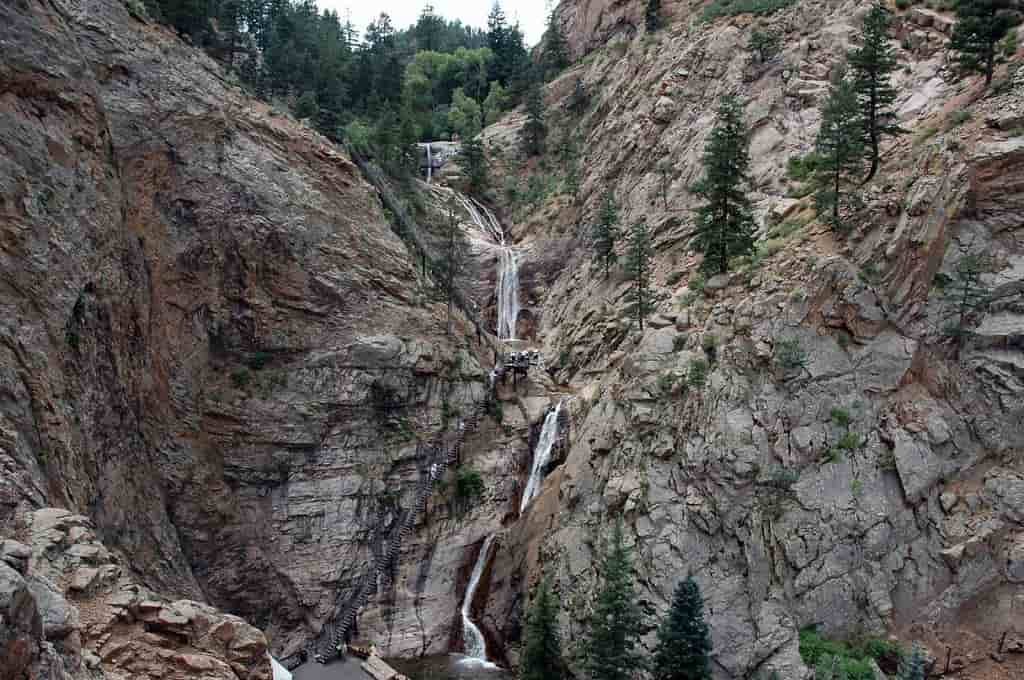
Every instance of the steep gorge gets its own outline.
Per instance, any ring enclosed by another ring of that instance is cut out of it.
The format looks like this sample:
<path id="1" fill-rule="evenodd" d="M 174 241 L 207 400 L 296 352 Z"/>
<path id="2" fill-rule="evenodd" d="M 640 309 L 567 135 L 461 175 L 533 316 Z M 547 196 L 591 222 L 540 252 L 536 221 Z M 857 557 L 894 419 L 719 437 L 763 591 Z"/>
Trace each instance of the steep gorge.
<path id="1" fill-rule="evenodd" d="M 394 657 L 463 650 L 461 606 L 479 551 L 492 548 L 470 611 L 497 662 L 515 663 L 525 602 L 542 572 L 555 580 L 569 643 L 576 642 L 603 537 L 612 519 L 623 518 L 636 551 L 643 606 L 651 617 L 665 609 L 676 581 L 692 573 L 707 598 L 717 677 L 807 677 L 797 650 L 797 630 L 814 623 L 830 636 L 888 635 L 953 651 L 960 678 L 1010 678 L 1024 672 L 1024 508 L 1021 270 L 1024 217 L 1024 71 L 1020 51 L 999 73 L 1010 85 L 989 93 L 953 77 L 943 50 L 948 18 L 921 10 L 900 13 L 902 136 L 886 149 L 884 171 L 867 189 L 866 220 L 843 240 L 810 218 L 808 201 L 789 197 L 785 161 L 810 150 L 827 77 L 854 35 L 862 2 L 805 0 L 758 22 L 784 34 L 782 55 L 761 66 L 748 60 L 749 15 L 701 23 L 702 2 L 664 2 L 665 30 L 645 35 L 642 0 L 572 0 L 558 9 L 578 63 L 545 90 L 551 122 L 584 135 L 578 196 L 553 193 L 531 211 L 492 191 L 520 271 L 518 334 L 542 348 L 546 367 L 517 388 L 498 386 L 501 417 L 485 418 L 465 442 L 461 461 L 484 479 L 484 495 L 466 508 L 452 502 L 451 475 L 429 502 L 399 560 L 358 616 L 358 634 Z M 418 446 L 472 411 L 485 392 L 494 348 L 461 313 L 449 338 L 443 306 L 351 159 L 305 126 L 248 97 L 213 61 L 115 0 L 20 0 L 0 6 L 0 248 L 4 320 L 0 336 L 0 525 L 5 563 L 68 602 L 67 620 L 34 635 L 48 639 L 25 663 L 53 677 L 266 677 L 263 635 L 228 616 L 234 634 L 221 643 L 221 614 L 177 598 L 208 602 L 263 628 L 275 655 L 290 655 L 314 635 L 383 549 L 429 468 Z M 691 287 L 699 260 L 688 246 L 700 154 L 718 96 L 727 92 L 747 98 L 759 220 L 769 247 L 757 267 Z M 628 224 L 645 218 L 656 238 L 659 308 L 642 334 L 622 311 L 627 282 L 591 271 L 585 231 L 610 185 Z M 977 325 L 976 336 L 957 356 L 940 337 L 943 303 L 934 279 L 971 251 L 989 252 L 1000 267 L 986 276 L 1006 296 Z M 508 178 L 551 171 L 517 157 L 518 111 L 483 132 L 499 186 Z M 568 393 L 550 476 L 520 517 L 521 498 L 547 413 Z M 503 268 L 485 248 L 472 296 L 486 306 Z M 592 103 L 578 118 L 565 109 L 577 77 L 586 83 Z M 796 370 L 775 360 L 784 341 L 804 353 Z M 852 431 L 860 443 L 834 457 L 829 453 Z M 689 379 L 697 360 L 710 363 L 704 384 Z M 990 655 L 1006 631 L 1010 652 L 996 662 Z M 142 652 L 134 660 L 117 651 L 126 642 Z M 948 122 L 961 109 L 973 115 L 959 127 Z M 160 653 L 167 639 L 180 646 L 172 659 Z M 672 166 L 664 203 L 662 158 Z M 63 506 L 88 519 L 41 508 Z"/>

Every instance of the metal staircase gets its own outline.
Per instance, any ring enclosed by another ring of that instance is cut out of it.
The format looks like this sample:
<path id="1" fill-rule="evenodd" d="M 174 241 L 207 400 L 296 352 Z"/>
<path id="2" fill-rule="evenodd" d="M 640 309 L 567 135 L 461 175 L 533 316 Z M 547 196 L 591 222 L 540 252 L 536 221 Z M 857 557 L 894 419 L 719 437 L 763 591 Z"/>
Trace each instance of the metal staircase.
<path id="1" fill-rule="evenodd" d="M 489 392 L 483 401 L 479 402 L 466 420 L 460 421 L 454 441 L 445 442 L 442 434 L 426 447 L 427 470 L 417 484 L 415 502 L 411 508 L 405 511 L 399 527 L 393 531 L 386 549 L 365 572 L 348 598 L 337 602 L 337 615 L 323 627 L 320 634 L 311 646 L 312 655 L 319 663 L 326 663 L 343 654 L 347 635 L 362 608 L 375 590 L 378 579 L 393 565 L 397 565 L 403 541 L 411 535 L 414 530 L 418 517 L 425 508 L 437 480 L 441 478 L 452 464 L 458 461 L 466 437 L 475 431 L 486 412 L 493 395 Z"/>

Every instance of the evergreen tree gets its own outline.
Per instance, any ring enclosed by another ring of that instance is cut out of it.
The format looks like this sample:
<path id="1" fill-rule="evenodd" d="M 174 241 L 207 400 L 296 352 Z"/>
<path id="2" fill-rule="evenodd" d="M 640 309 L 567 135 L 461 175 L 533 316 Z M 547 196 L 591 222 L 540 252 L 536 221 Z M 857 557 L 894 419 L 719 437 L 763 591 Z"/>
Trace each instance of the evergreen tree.
<path id="1" fill-rule="evenodd" d="M 445 26 L 444 20 L 436 14 L 434 6 L 428 3 L 423 8 L 413 31 L 419 50 L 438 51 L 442 48 L 441 42 Z"/>
<path id="2" fill-rule="evenodd" d="M 453 93 L 452 102 L 448 115 L 448 123 L 451 130 L 459 135 L 461 139 L 466 140 L 473 138 L 480 133 L 481 110 L 479 104 L 471 98 L 465 95 L 462 88 L 456 88 Z"/>
<path id="3" fill-rule="evenodd" d="M 638 669 L 643 667 L 643 658 L 638 648 L 642 624 L 641 613 L 636 600 L 631 554 L 625 544 L 621 522 L 616 522 L 610 544 L 601 564 L 603 583 L 596 596 L 588 623 L 584 645 L 584 665 L 590 680 L 630 680 Z"/>
<path id="4" fill-rule="evenodd" d="M 924 655 L 922 650 L 919 646 L 915 644 L 909 657 L 903 663 L 899 673 L 899 680 L 925 680 L 926 676 Z"/>
<path id="5" fill-rule="evenodd" d="M 694 193 L 705 201 L 696 210 L 697 233 L 696 246 L 705 255 L 702 267 L 705 272 L 726 273 L 731 258 L 751 253 L 754 247 L 754 224 L 750 202 L 743 188 L 748 181 L 749 158 L 747 136 L 743 121 L 743 107 L 735 97 L 725 96 L 721 101 L 717 114 L 717 120 L 705 149 L 703 159 L 705 175 L 694 188 Z"/>
<path id="6" fill-rule="evenodd" d="M 487 161 L 483 144 L 478 137 L 471 137 L 462 143 L 461 156 L 465 161 L 468 185 L 471 192 L 479 194 L 485 190 L 489 181 Z"/>
<path id="7" fill-rule="evenodd" d="M 653 309 L 653 302 L 650 288 L 652 263 L 652 247 L 648 227 L 644 221 L 638 221 L 630 231 L 627 254 L 626 269 L 632 284 L 629 297 L 641 332 L 643 331 L 645 319 Z"/>
<path id="8" fill-rule="evenodd" d="M 1016 23 L 1015 0 L 958 0 L 956 11 L 958 20 L 949 47 L 958 53 L 958 62 L 965 71 L 985 74 L 986 87 L 992 82 L 997 51 L 997 44 Z"/>
<path id="9" fill-rule="evenodd" d="M 547 580 L 542 580 L 528 612 L 520 673 L 520 680 L 560 680 L 565 676 L 561 648 L 561 638 L 558 620 L 558 606 L 551 592 Z"/>
<path id="10" fill-rule="evenodd" d="M 901 129 L 895 124 L 896 114 L 892 108 L 897 93 L 891 82 L 891 76 L 897 66 L 897 60 L 889 39 L 890 12 L 880 3 L 875 1 L 865 18 L 861 36 L 862 45 L 849 55 L 855 89 L 862 108 L 862 118 L 871 156 L 871 166 L 865 181 L 870 181 L 877 172 L 879 164 L 879 146 L 881 136 L 897 134 Z"/>
<path id="11" fill-rule="evenodd" d="M 704 619 L 704 606 L 699 587 L 691 577 L 677 586 L 669 613 L 658 631 L 658 643 L 655 651 L 653 672 L 655 680 L 711 680 L 709 654 L 711 650 L 710 630 Z"/>
<path id="12" fill-rule="evenodd" d="M 977 254 L 971 254 L 963 257 L 956 263 L 952 275 L 945 278 L 943 289 L 943 297 L 947 303 L 949 311 L 944 314 L 945 325 L 943 329 L 944 334 L 960 343 L 970 335 L 971 318 L 976 314 L 985 310 L 991 302 L 994 290 L 983 279 L 983 275 L 990 266 L 988 258 Z"/>
<path id="13" fill-rule="evenodd" d="M 542 87 L 539 80 L 534 80 L 527 94 L 526 105 L 527 119 L 523 127 L 521 135 L 521 145 L 524 153 L 528 156 L 535 156 L 543 153 L 547 131 L 545 120 L 545 116 Z"/>
<path id="14" fill-rule="evenodd" d="M 549 15 L 547 27 L 544 37 L 543 44 L 542 61 L 547 79 L 552 78 L 569 65 L 568 45 L 556 12 L 552 11 Z"/>
<path id="15" fill-rule="evenodd" d="M 661 26 L 661 19 L 660 14 L 661 4 L 661 0 L 647 0 L 645 14 L 645 22 L 647 31 L 650 33 L 657 31 Z"/>
<path id="16" fill-rule="evenodd" d="M 843 228 L 843 217 L 852 205 L 856 205 L 856 195 L 846 188 L 861 171 L 864 155 L 864 124 L 853 83 L 839 69 L 833 77 L 829 95 L 822 110 L 822 121 L 816 143 L 816 151 L 818 158 L 815 174 L 817 189 L 814 200 L 820 215 L 829 214 L 829 220 L 835 230 Z"/>
<path id="17" fill-rule="evenodd" d="M 606 191 L 603 197 L 597 220 L 594 225 L 591 239 L 595 262 L 604 268 L 605 274 L 605 279 L 609 279 L 611 266 L 618 260 L 615 249 L 619 237 L 618 220 L 618 213 L 613 196 L 610 191 Z"/>

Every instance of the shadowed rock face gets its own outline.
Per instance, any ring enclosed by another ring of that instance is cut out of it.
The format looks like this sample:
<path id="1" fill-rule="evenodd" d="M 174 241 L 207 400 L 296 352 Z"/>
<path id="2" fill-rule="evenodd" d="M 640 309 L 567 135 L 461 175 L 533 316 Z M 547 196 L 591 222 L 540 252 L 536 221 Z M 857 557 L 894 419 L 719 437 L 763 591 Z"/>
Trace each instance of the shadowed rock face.
<path id="1" fill-rule="evenodd" d="M 133 18 L 118 0 L 36 1 L 4 3 L 0 13 L 0 264 L 0 526 L 13 531 L 33 508 L 59 504 L 90 516 L 104 545 L 129 557 L 124 565 L 165 596 L 209 600 L 267 629 L 279 653 L 292 650 L 332 611 L 336 592 L 357 578 L 395 516 L 395 507 L 420 473 L 413 434 L 429 434 L 440 426 L 442 401 L 463 412 L 481 395 L 484 378 L 476 358 L 444 335 L 441 306 L 426 298 L 415 264 L 384 218 L 378 200 L 346 155 L 307 128 L 244 95 L 219 66 L 160 26 Z M 397 398 L 397 410 L 375 410 L 371 395 L 382 388 Z M 455 337 L 471 336 L 459 320 Z"/>

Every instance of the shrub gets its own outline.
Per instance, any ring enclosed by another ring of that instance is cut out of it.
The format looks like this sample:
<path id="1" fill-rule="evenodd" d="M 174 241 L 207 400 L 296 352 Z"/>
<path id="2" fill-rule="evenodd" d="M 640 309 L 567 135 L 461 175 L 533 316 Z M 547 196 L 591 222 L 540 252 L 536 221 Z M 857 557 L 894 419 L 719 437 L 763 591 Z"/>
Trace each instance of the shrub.
<path id="1" fill-rule="evenodd" d="M 674 390 L 676 382 L 676 375 L 669 373 L 665 373 L 660 376 L 658 380 L 657 385 L 659 392 L 664 395 L 670 394 Z"/>
<path id="2" fill-rule="evenodd" d="M 896 7 L 900 10 L 904 10 L 908 9 L 911 5 L 911 0 L 896 0 Z"/>
<path id="3" fill-rule="evenodd" d="M 671 286 L 675 286 L 682 279 L 685 274 L 679 271 L 676 271 L 669 275 L 666 280 L 666 285 Z"/>
<path id="4" fill-rule="evenodd" d="M 703 387 L 706 382 L 708 371 L 708 363 L 702 359 L 693 359 L 689 364 L 687 375 L 687 384 L 692 387 L 697 388 Z"/>
<path id="5" fill-rule="evenodd" d="M 821 161 L 820 157 L 816 154 L 812 152 L 804 156 L 793 156 L 788 159 L 787 166 L 787 175 L 792 181 L 804 182 L 810 180 Z"/>
<path id="6" fill-rule="evenodd" d="M 830 413 L 831 420 L 839 427 L 848 428 L 852 420 L 852 419 L 848 411 L 840 408 L 833 408 Z"/>
<path id="7" fill-rule="evenodd" d="M 271 357 L 270 352 L 258 351 L 250 357 L 247 364 L 251 370 L 262 370 Z"/>
<path id="8" fill-rule="evenodd" d="M 872 659 L 879 662 L 885 667 L 891 667 L 892 657 L 902 658 L 903 652 L 898 645 L 880 640 L 870 639 L 853 645 L 827 639 L 821 636 L 812 626 L 799 631 L 799 653 L 806 664 L 817 669 L 819 678 L 832 677 L 847 680 L 872 680 L 876 677 L 871 663 Z"/>
<path id="9" fill-rule="evenodd" d="M 851 431 L 847 431 L 836 444 L 836 448 L 842 451 L 851 452 L 861 447 L 865 441 L 856 433 Z"/>
<path id="10" fill-rule="evenodd" d="M 695 293 L 702 293 L 704 292 L 707 280 L 703 272 L 697 272 L 690 280 L 688 284 L 688 288 Z"/>
<path id="11" fill-rule="evenodd" d="M 957 110 L 951 114 L 948 123 L 948 130 L 959 126 L 967 122 L 972 118 L 972 114 L 968 111 L 964 110 Z"/>
<path id="12" fill-rule="evenodd" d="M 673 349 L 677 352 L 682 350 L 685 348 L 687 341 L 687 336 L 683 334 L 679 334 L 673 338 Z"/>
<path id="13" fill-rule="evenodd" d="M 805 367 L 807 362 L 806 352 L 803 348 L 799 340 L 794 338 L 782 340 L 775 344 L 774 359 L 777 366 L 787 373 Z"/>
<path id="14" fill-rule="evenodd" d="M 474 469 L 467 467 L 463 467 L 458 470 L 456 478 L 455 488 L 456 500 L 460 506 L 465 507 L 471 502 L 481 497 L 484 492 L 484 484 L 481 474 Z"/>
<path id="15" fill-rule="evenodd" d="M 231 373 L 231 379 L 236 388 L 241 389 L 247 386 L 251 380 L 251 375 L 248 370 L 244 369 L 237 369 Z"/>

